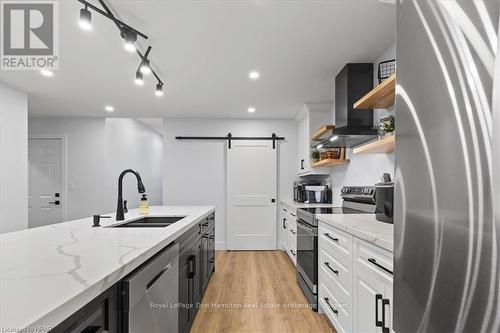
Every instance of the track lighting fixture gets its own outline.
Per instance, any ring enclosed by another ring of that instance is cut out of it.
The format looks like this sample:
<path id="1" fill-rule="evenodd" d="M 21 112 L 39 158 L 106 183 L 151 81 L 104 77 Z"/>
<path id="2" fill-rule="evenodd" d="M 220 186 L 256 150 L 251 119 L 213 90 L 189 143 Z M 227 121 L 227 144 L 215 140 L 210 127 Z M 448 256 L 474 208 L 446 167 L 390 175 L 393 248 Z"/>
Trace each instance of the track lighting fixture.
<path id="1" fill-rule="evenodd" d="M 140 68 L 141 73 L 146 74 L 151 74 L 151 71 L 150 62 L 147 58 L 143 59 L 141 63 Z"/>
<path id="2" fill-rule="evenodd" d="M 156 90 L 155 92 L 156 96 L 160 97 L 164 95 L 163 90 L 163 85 L 162 83 L 158 83 L 156 86 Z"/>
<path id="3" fill-rule="evenodd" d="M 86 5 L 84 9 L 83 7 L 80 11 L 80 16 L 79 25 L 82 30 L 88 31 L 92 30 L 91 19 L 91 12 L 89 11 L 87 6 Z"/>
<path id="4" fill-rule="evenodd" d="M 156 72 L 153 70 L 149 56 L 152 47 L 148 46 L 147 51 L 143 54 L 136 44 L 138 37 L 140 37 L 147 41 L 148 36 L 127 24 L 116 17 L 104 0 L 98 0 L 100 6 L 95 5 L 86 0 L 77 0 L 85 7 L 80 9 L 80 15 L 79 26 L 84 30 L 91 30 L 92 26 L 91 22 L 92 18 L 91 10 L 107 18 L 113 22 L 119 30 L 121 38 L 124 38 L 124 47 L 127 51 L 136 53 L 141 59 L 140 65 L 136 72 L 135 80 L 135 84 L 139 86 L 144 85 L 144 74 L 153 74 L 157 81 L 155 93 L 158 96 L 163 96 L 163 82 Z M 41 73 L 46 76 L 53 76 L 52 72 L 42 70 Z M 105 109 L 111 113 L 110 106 Z"/>
<path id="5" fill-rule="evenodd" d="M 144 84 L 143 75 L 141 71 L 137 71 L 136 74 L 135 84 L 139 86 L 142 86 Z"/>
<path id="6" fill-rule="evenodd" d="M 125 41 L 124 47 L 127 51 L 132 52 L 136 50 L 136 46 L 135 43 L 137 40 L 137 33 L 130 28 L 126 27 L 121 28 L 121 36 Z"/>

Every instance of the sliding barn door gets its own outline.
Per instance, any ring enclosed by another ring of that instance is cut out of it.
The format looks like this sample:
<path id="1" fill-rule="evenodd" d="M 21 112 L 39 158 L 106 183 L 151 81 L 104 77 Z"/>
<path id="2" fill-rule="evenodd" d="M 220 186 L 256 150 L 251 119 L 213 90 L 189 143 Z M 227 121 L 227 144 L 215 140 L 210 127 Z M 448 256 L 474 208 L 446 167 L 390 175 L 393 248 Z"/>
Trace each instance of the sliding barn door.
<path id="1" fill-rule="evenodd" d="M 272 148 L 272 141 L 232 141 L 230 149 L 227 149 L 227 246 L 228 250 L 276 250 L 276 200 L 277 178 L 277 149 Z"/>

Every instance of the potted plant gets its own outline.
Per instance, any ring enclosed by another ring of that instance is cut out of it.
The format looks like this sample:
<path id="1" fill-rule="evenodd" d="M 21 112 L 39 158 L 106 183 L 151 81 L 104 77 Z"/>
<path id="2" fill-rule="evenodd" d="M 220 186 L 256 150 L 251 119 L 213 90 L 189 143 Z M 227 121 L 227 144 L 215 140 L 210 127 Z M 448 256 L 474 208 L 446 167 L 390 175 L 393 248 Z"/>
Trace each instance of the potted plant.
<path id="1" fill-rule="evenodd" d="M 311 155 L 311 160 L 314 162 L 316 162 L 320 160 L 320 151 L 317 149 L 312 149 L 311 152 L 310 157 Z"/>

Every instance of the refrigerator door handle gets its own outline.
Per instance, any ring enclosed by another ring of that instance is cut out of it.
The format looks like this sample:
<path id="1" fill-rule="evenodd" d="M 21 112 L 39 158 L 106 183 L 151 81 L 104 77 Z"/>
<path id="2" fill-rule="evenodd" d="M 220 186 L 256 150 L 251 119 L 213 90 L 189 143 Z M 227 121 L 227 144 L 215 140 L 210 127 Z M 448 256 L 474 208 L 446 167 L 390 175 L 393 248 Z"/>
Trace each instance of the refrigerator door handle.
<path id="1" fill-rule="evenodd" d="M 385 306 L 388 305 L 389 305 L 389 299 L 382 299 L 382 332 L 385 333 L 389 333 L 389 331 L 390 331 L 388 327 L 386 327 L 385 312 Z"/>
<path id="2" fill-rule="evenodd" d="M 378 307 L 379 300 L 382 300 L 383 296 L 380 294 L 376 294 L 375 297 L 375 326 L 378 327 L 383 327 L 384 325 L 384 323 L 383 322 L 379 320 L 379 314 L 378 310 L 379 306 Z"/>

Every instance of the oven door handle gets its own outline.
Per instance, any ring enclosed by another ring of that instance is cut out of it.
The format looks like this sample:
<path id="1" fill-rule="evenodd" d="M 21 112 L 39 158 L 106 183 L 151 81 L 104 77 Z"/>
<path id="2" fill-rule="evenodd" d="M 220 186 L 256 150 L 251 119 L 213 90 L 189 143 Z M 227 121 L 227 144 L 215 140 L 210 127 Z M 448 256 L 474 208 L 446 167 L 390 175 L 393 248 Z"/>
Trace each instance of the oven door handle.
<path id="1" fill-rule="evenodd" d="M 310 227 L 308 227 L 308 224 L 299 219 L 297 222 L 299 227 L 304 230 L 308 233 L 314 236 L 316 236 L 316 233 L 314 229 Z"/>

